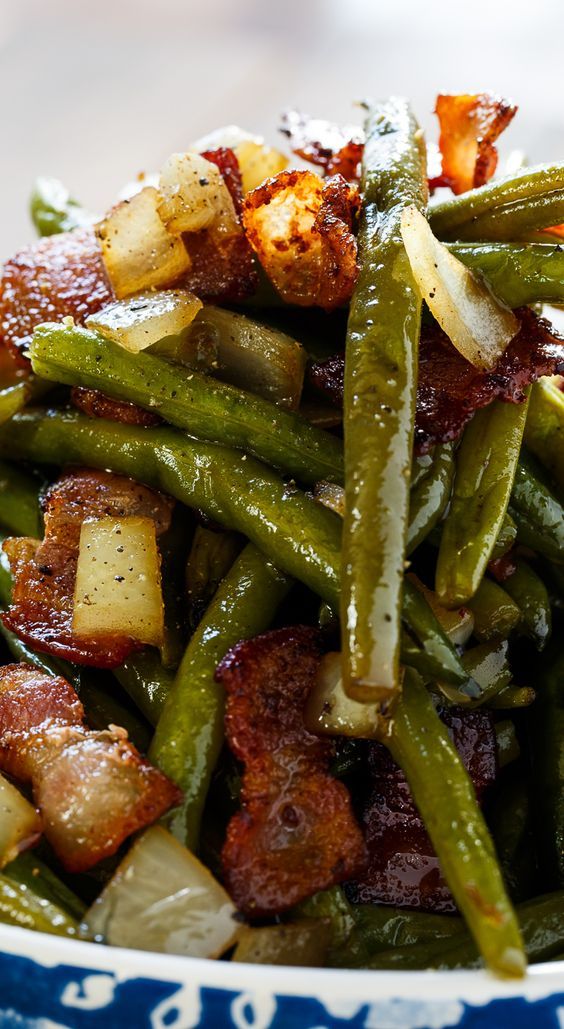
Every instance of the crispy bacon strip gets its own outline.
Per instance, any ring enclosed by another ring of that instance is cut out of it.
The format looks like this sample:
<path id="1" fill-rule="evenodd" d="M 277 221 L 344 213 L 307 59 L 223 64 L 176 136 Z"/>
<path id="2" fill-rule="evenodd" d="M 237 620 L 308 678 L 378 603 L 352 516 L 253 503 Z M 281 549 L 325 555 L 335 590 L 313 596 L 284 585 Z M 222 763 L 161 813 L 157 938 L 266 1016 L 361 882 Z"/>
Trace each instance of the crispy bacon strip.
<path id="1" fill-rule="evenodd" d="M 332 310 L 349 300 L 358 274 L 357 243 L 351 229 L 360 205 L 358 190 L 339 175 L 325 181 L 311 171 L 282 171 L 248 194 L 243 205 L 243 220 L 249 240 L 267 274 L 280 294 L 287 302 L 302 306 L 319 306 L 327 310 Z"/>
<path id="2" fill-rule="evenodd" d="M 80 387 L 73 387 L 71 391 L 71 401 L 74 407 L 80 410 L 88 416 L 94 418 L 100 418 L 143 427 L 150 427 L 161 423 L 159 416 L 132 403 L 116 400 L 109 397 L 97 390 Z"/>
<path id="3" fill-rule="evenodd" d="M 289 138 L 291 150 L 297 155 L 322 168 L 326 175 L 340 174 L 349 181 L 357 181 L 360 176 L 360 165 L 364 148 L 365 134 L 361 127 L 356 125 L 345 125 L 341 126 L 326 120 L 313 118 L 301 111 L 289 110 L 282 113 L 280 131 Z"/>
<path id="4" fill-rule="evenodd" d="M 107 279 L 98 243 L 92 230 L 87 228 L 45 238 L 19 252 L 5 263 L 0 288 L 0 333 L 9 349 L 23 365 L 29 364 L 23 355 L 35 327 L 45 321 L 58 321 L 69 315 L 80 323 L 90 314 L 95 313 L 114 299 L 110 284 Z"/>
<path id="5" fill-rule="evenodd" d="M 454 901 L 444 880 L 430 840 L 413 800 L 406 779 L 385 748 L 378 744 L 371 744 L 369 751 L 371 786 L 363 817 L 369 860 L 366 874 L 345 886 L 348 898 L 354 903 L 383 903 L 445 912 L 456 910 Z M 451 708 L 442 714 L 480 800 L 495 778 L 497 769 L 495 732 L 492 717 L 486 712 Z"/>
<path id="6" fill-rule="evenodd" d="M 78 636 L 72 629 L 73 603 L 81 525 L 85 518 L 140 516 L 154 518 L 158 535 L 170 525 L 172 501 L 130 479 L 100 471 L 82 470 L 65 474 L 49 490 L 44 502 L 45 536 L 42 542 L 25 538 L 11 538 L 5 542 L 4 549 L 9 558 L 14 580 L 11 606 L 2 617 L 4 624 L 21 639 L 38 650 L 79 663 L 108 668 L 120 665 L 130 653 L 139 648 L 140 644 L 129 636 L 106 635 L 95 638 Z"/>
<path id="7" fill-rule="evenodd" d="M 564 340 L 547 320 L 538 317 L 528 307 L 515 311 L 522 326 L 492 371 L 486 372 L 477 369 L 462 357 L 445 334 L 436 324 L 423 326 L 420 342 L 415 437 L 415 447 L 418 453 L 425 453 L 437 443 L 457 439 L 476 410 L 497 398 L 518 404 L 524 400 L 526 387 L 541 376 L 560 374 L 564 369 Z M 344 376 L 344 354 L 337 354 L 325 361 L 314 363 L 309 370 L 309 381 L 335 405 L 342 405 Z"/>
<path id="8" fill-rule="evenodd" d="M 243 199 L 243 192 L 242 177 L 238 159 L 233 149 L 226 147 L 220 147 L 201 152 L 202 157 L 216 165 L 220 171 L 231 196 L 237 214 L 240 215 L 242 211 Z"/>
<path id="9" fill-rule="evenodd" d="M 173 783 L 145 759 L 128 740 L 126 731 L 115 726 L 104 732 L 91 732 L 85 724 L 83 708 L 73 688 L 62 678 L 53 678 L 26 664 L 0 667 L 0 767 L 19 780 L 31 783 L 34 800 L 41 812 L 45 834 L 67 870 L 81 872 L 114 853 L 126 837 L 152 822 L 181 799 L 181 793 Z"/>
<path id="10" fill-rule="evenodd" d="M 442 181 L 433 180 L 432 185 L 448 185 L 456 195 L 487 183 L 494 173 L 497 165 L 498 153 L 494 143 L 513 118 L 517 110 L 515 105 L 501 97 L 489 94 L 463 95 L 438 95 L 435 111 L 439 119 L 440 127 L 439 147 L 442 155 Z"/>
<path id="11" fill-rule="evenodd" d="M 274 631 L 236 645 L 219 665 L 216 676 L 227 692 L 226 734 L 233 753 L 244 763 L 242 810 L 231 819 L 222 855 L 226 884 L 237 906 L 251 918 L 283 911 L 314 892 L 351 877 L 364 862 L 365 852 L 361 833 L 352 812 L 350 798 L 345 786 L 331 777 L 327 769 L 333 745 L 307 732 L 303 722 L 303 706 L 313 685 L 321 651 L 320 633 L 305 626 Z"/>

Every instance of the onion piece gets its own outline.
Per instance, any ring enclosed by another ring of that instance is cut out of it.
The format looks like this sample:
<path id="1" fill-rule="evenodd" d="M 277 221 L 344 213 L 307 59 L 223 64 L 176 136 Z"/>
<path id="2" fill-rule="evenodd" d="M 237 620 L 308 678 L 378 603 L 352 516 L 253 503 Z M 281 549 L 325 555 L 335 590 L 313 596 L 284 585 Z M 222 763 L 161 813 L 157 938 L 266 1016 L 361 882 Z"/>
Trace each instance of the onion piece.
<path id="1" fill-rule="evenodd" d="M 242 181 L 242 186 L 244 194 L 259 186 L 265 179 L 276 175 L 289 166 L 289 157 L 277 149 L 265 143 L 263 138 L 248 132 L 235 125 L 230 125 L 218 129 L 198 140 L 193 146 L 194 150 L 203 152 L 221 147 L 227 147 L 233 150 L 238 160 Z"/>
<path id="2" fill-rule="evenodd" d="M 162 644 L 164 635 L 164 614 L 160 572 L 160 560 L 156 539 L 156 528 L 154 520 L 150 518 L 131 516 L 120 518 L 108 517 L 86 520 L 82 523 L 77 568 L 72 629 L 77 635 L 98 637 L 110 634 L 129 636 L 141 642 L 158 646 Z"/>
<path id="3" fill-rule="evenodd" d="M 385 728 L 380 705 L 358 701 L 351 698 L 345 692 L 342 681 L 342 657 L 340 653 L 331 652 L 323 656 L 319 666 L 316 683 L 308 699 L 304 713 L 305 726 L 313 733 L 345 736 L 349 737 L 371 739 L 380 737 Z"/>
<path id="4" fill-rule="evenodd" d="M 496 299 L 485 284 L 479 280 L 434 236 L 427 220 L 414 205 L 404 210 L 401 220 L 401 233 L 415 280 L 423 298 L 437 321 L 460 353 L 477 368 L 491 370 L 519 330 L 520 324 L 514 314 Z"/>
<path id="5" fill-rule="evenodd" d="M 207 367 L 217 377 L 231 384 L 255 393 L 276 404 L 291 409 L 296 409 L 300 402 L 307 359 L 307 353 L 297 341 L 280 331 L 263 325 L 241 314 L 206 305 L 198 314 L 185 341 L 177 353 L 177 358 L 194 367 Z"/>
<path id="6" fill-rule="evenodd" d="M 36 810 L 11 782 L 0 774 L 0 869 L 17 857 L 18 853 L 35 844 L 41 834 L 42 828 L 40 816 Z"/>
<path id="7" fill-rule="evenodd" d="M 333 483 L 324 480 L 316 483 L 313 493 L 314 499 L 321 504 L 341 517 L 344 517 L 345 511 L 345 491 L 343 487 Z"/>
<path id="8" fill-rule="evenodd" d="M 330 924 L 328 919 L 304 919 L 292 923 L 257 927 L 242 927 L 239 940 L 231 961 L 261 964 L 314 967 L 323 967 L 331 940 Z"/>
<path id="9" fill-rule="evenodd" d="M 96 234 L 101 246 L 103 259 L 107 274 L 116 296 L 119 299 L 141 291 L 171 285 L 190 269 L 191 261 L 182 239 L 167 231 L 158 213 L 159 195 L 155 187 L 145 187 L 129 199 L 118 204 L 110 212 L 96 227 Z"/>
<path id="10" fill-rule="evenodd" d="M 159 181 L 159 196 L 158 213 L 167 229 L 173 233 L 196 232 L 213 227 L 215 231 L 223 235 L 239 234 L 241 230 L 230 193 L 218 167 L 198 154 L 189 152 L 172 154 L 161 170 Z"/>
<path id="11" fill-rule="evenodd" d="M 431 590 L 413 573 L 406 575 L 421 594 L 422 593 L 445 633 L 449 639 L 454 645 L 463 646 L 467 643 L 474 630 L 474 614 L 468 607 L 463 606 L 450 610 L 444 607 L 440 602 L 437 594 Z"/>
<path id="12" fill-rule="evenodd" d="M 98 331 L 106 337 L 114 341 L 131 353 L 138 353 L 158 342 L 168 343 L 170 338 L 177 339 L 185 332 L 202 306 L 202 302 L 193 294 L 186 290 L 170 290 L 155 292 L 141 293 L 127 299 L 117 301 L 85 319 L 87 327 Z"/>
<path id="13" fill-rule="evenodd" d="M 241 927 L 235 921 L 236 910 L 227 893 L 202 863 L 161 826 L 152 826 L 139 837 L 100 896 L 87 912 L 82 927 L 88 936 L 112 945 L 201 958 L 217 958 L 236 942 Z"/>

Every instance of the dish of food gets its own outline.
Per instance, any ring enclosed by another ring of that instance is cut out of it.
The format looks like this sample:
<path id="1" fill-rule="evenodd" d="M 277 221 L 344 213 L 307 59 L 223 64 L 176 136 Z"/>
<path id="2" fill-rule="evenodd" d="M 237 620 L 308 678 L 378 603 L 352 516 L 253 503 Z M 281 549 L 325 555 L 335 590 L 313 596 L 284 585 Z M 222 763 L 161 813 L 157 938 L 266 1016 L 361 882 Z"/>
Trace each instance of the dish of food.
<path id="1" fill-rule="evenodd" d="M 496 178 L 496 140 L 517 111 L 508 101 L 484 94 L 438 97 L 440 173 L 427 170 L 427 146 L 408 102 L 395 98 L 366 106 L 364 126 L 339 126 L 292 111 L 283 116 L 281 149 L 232 126 L 218 130 L 131 185 L 103 217 L 91 215 L 54 180 L 38 180 L 30 206 L 41 239 L 5 262 L 1 281 L 0 526 L 2 533 L 0 711 L 0 921 L 76 940 L 223 962 L 382 971 L 487 969 L 505 979 L 521 979 L 529 964 L 564 960 L 564 341 L 540 308 L 564 303 L 564 165 L 529 166 Z"/>

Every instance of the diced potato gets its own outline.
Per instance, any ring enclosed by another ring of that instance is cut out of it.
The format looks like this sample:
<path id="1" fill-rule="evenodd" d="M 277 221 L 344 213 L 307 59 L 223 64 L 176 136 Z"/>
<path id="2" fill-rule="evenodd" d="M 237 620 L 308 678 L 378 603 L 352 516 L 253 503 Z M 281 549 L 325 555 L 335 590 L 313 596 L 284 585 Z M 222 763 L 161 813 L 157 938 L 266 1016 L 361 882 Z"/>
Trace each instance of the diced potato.
<path id="1" fill-rule="evenodd" d="M 128 635 L 144 643 L 158 646 L 162 644 L 164 632 L 164 617 L 160 570 L 160 559 L 157 546 L 155 522 L 151 519 L 131 516 L 122 518 L 109 517 L 87 520 L 82 524 L 76 580 L 73 621 L 73 631 L 78 635 L 99 637 L 108 634 Z"/>
<path id="2" fill-rule="evenodd" d="M 191 261 L 182 239 L 167 230 L 158 213 L 159 195 L 155 187 L 146 187 L 129 199 L 118 204 L 96 227 L 96 233 L 101 245 L 103 259 L 110 282 L 118 299 L 149 289 L 171 285 L 190 269 Z"/>
<path id="3" fill-rule="evenodd" d="M 100 896 L 86 914 L 83 927 L 88 935 L 111 945 L 203 958 L 217 958 L 236 942 L 241 927 L 235 920 L 236 910 L 227 893 L 203 864 L 162 827 L 152 826 L 139 837 Z"/>
<path id="4" fill-rule="evenodd" d="M 187 328 L 203 305 L 195 295 L 185 290 L 170 290 L 137 294 L 134 298 L 119 300 L 86 319 L 87 327 L 98 331 L 105 336 L 113 340 L 130 352 L 138 353 L 158 342 L 168 341 L 170 337 L 179 337 Z"/>
<path id="5" fill-rule="evenodd" d="M 19 852 L 34 844 L 40 835 L 42 830 L 41 820 L 39 814 L 14 785 L 0 775 L 0 868 L 15 859 Z"/>
<path id="6" fill-rule="evenodd" d="M 169 231 L 175 233 L 191 233 L 214 227 L 224 234 L 240 232 L 240 227 L 228 189 L 218 167 L 196 153 L 178 153 L 172 155 L 162 168 L 159 181 L 159 215 Z"/>

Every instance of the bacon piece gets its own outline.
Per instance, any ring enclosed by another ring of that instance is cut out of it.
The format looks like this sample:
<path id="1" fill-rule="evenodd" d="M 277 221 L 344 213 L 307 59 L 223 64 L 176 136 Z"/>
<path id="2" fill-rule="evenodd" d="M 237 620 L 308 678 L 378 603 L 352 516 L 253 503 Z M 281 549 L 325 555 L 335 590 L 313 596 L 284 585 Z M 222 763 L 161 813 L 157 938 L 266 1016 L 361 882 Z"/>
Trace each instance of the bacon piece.
<path id="1" fill-rule="evenodd" d="M 489 562 L 488 565 L 488 570 L 500 584 L 506 581 L 517 571 L 516 558 L 512 549 L 502 556 Z"/>
<path id="2" fill-rule="evenodd" d="M 95 638 L 78 636 L 72 629 L 73 603 L 81 525 L 86 518 L 141 516 L 154 518 L 158 535 L 170 525 L 172 501 L 130 479 L 101 471 L 79 470 L 63 475 L 49 490 L 44 501 L 45 535 L 43 542 L 26 538 L 11 538 L 5 542 L 4 549 L 9 558 L 14 579 L 12 602 L 8 610 L 2 617 L 4 624 L 21 639 L 37 649 L 78 663 L 110 668 L 121 664 L 130 653 L 139 648 L 140 644 L 129 636 L 106 635 Z"/>
<path id="3" fill-rule="evenodd" d="M 309 162 L 322 168 L 326 175 L 340 174 L 349 181 L 359 180 L 360 168 L 365 140 L 364 130 L 358 125 L 341 125 L 322 119 L 312 118 L 301 111 L 289 110 L 282 113 L 280 131 L 289 138 L 292 151 Z"/>
<path id="4" fill-rule="evenodd" d="M 437 858 L 402 771 L 381 744 L 370 744 L 369 765 L 373 785 L 363 815 L 369 858 L 368 870 L 361 878 L 346 884 L 345 889 L 350 902 L 364 904 L 377 902 L 444 912 L 456 910 L 453 898 L 442 876 Z M 493 719 L 488 712 L 450 708 L 441 714 L 462 760 L 474 784 L 479 801 L 495 779 L 497 770 L 496 741 Z"/>
<path id="5" fill-rule="evenodd" d="M 100 249 L 93 230 L 86 228 L 44 238 L 21 251 L 5 263 L 0 288 L 0 333 L 9 349 L 26 366 L 28 362 L 23 353 L 29 345 L 34 328 L 43 322 L 60 320 L 67 315 L 81 323 L 90 314 L 95 313 L 115 298 L 106 276 Z"/>
<path id="6" fill-rule="evenodd" d="M 316 891 L 351 877 L 366 859 L 362 835 L 354 817 L 347 789 L 327 772 L 333 745 L 307 731 L 303 722 L 303 707 L 314 682 L 322 650 L 320 633 L 306 626 L 277 630 L 236 645 L 220 664 L 215 677 L 227 690 L 226 736 L 233 752 L 245 765 L 242 788 L 242 810 L 230 820 L 222 856 L 227 887 L 238 907 L 251 918 L 285 910 Z"/>
<path id="7" fill-rule="evenodd" d="M 97 390 L 80 387 L 73 387 L 71 391 L 71 401 L 74 407 L 80 410 L 88 416 L 94 418 L 99 418 L 144 427 L 150 427 L 161 423 L 160 417 L 155 414 L 129 402 L 114 400 Z"/>
<path id="8" fill-rule="evenodd" d="M 494 142 L 511 121 L 518 108 L 510 102 L 498 96 L 487 94 L 463 95 L 438 95 L 435 111 L 439 119 L 440 127 L 439 147 L 442 155 L 442 176 L 440 182 L 434 181 L 433 185 L 449 185 L 456 195 L 487 183 L 494 173 L 497 165 L 498 155 Z"/>
<path id="9" fill-rule="evenodd" d="M 356 240 L 352 232 L 353 223 L 359 208 L 359 191 L 339 175 L 325 181 L 311 171 L 296 170 L 281 172 L 248 194 L 244 200 L 243 219 L 249 240 L 267 274 L 280 294 L 287 302 L 302 306 L 319 306 L 327 310 L 332 310 L 350 299 L 358 273 Z"/>
<path id="10" fill-rule="evenodd" d="M 237 214 L 241 216 L 243 201 L 243 192 L 242 177 L 238 159 L 233 149 L 226 147 L 218 147 L 218 148 L 205 151 L 201 153 L 201 157 L 215 164 L 219 169 L 231 196 Z"/>
<path id="11" fill-rule="evenodd" d="M 113 854 L 127 836 L 152 822 L 181 799 L 181 793 L 171 781 L 142 757 L 128 740 L 126 731 L 115 726 L 104 732 L 90 732 L 84 722 L 84 710 L 73 688 L 62 678 L 49 676 L 26 664 L 0 667 L 0 767 L 21 781 L 31 783 L 34 800 L 42 815 L 45 834 L 66 869 L 73 872 L 85 871 L 100 860 Z"/>
<path id="12" fill-rule="evenodd" d="M 415 448 L 418 453 L 426 453 L 437 443 L 457 439 L 476 410 L 486 406 L 495 398 L 514 403 L 524 402 L 526 387 L 541 376 L 558 374 L 564 371 L 564 340 L 547 320 L 537 316 L 528 307 L 515 311 L 521 323 L 520 330 L 509 345 L 493 370 L 486 372 L 477 369 L 460 355 L 444 332 L 436 324 L 423 326 L 420 340 L 415 439 Z M 309 381 L 335 405 L 342 405 L 344 382 L 344 354 L 337 354 L 327 360 L 314 363 L 308 371 Z"/>

